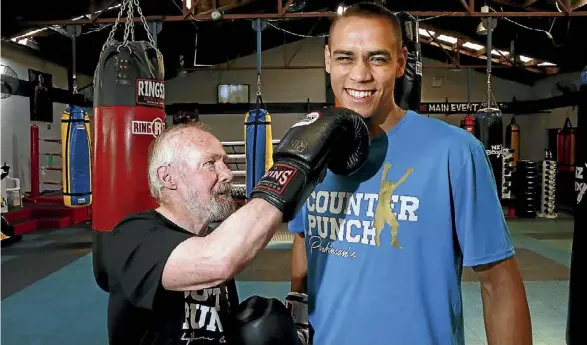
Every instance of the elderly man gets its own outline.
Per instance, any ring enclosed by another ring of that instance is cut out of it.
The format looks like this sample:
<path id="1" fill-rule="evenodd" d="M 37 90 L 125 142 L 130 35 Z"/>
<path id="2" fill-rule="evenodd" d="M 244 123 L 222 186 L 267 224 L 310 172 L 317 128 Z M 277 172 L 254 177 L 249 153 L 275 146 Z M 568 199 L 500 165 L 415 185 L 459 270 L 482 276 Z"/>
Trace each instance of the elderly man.
<path id="1" fill-rule="evenodd" d="M 353 173 L 364 161 L 368 144 L 368 131 L 364 122 L 357 114 L 341 109 L 327 109 L 307 115 L 292 127 L 275 150 L 273 166 L 257 184 L 247 205 L 235 212 L 231 192 L 232 173 L 226 165 L 227 156 L 220 141 L 197 123 L 180 124 L 167 130 L 154 141 L 150 151 L 148 178 L 151 193 L 160 206 L 156 209 L 130 215 L 121 221 L 112 232 L 108 261 L 109 292 L 108 323 L 110 344 L 218 344 L 227 342 L 223 322 L 236 302 L 229 296 L 227 284 L 271 239 L 279 224 L 292 219 L 317 183 L 322 180 L 328 168 L 342 174 Z M 231 323 L 233 338 L 241 337 L 240 321 Z M 208 224 L 223 221 L 213 232 L 207 234 Z M 344 140 L 348 145 L 339 145 Z"/>

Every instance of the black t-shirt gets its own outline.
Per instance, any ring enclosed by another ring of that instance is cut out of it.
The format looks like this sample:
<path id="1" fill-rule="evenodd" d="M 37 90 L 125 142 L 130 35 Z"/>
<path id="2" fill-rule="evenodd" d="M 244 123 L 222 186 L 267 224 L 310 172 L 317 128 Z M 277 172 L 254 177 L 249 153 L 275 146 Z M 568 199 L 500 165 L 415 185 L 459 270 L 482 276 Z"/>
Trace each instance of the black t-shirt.
<path id="1" fill-rule="evenodd" d="M 238 303 L 234 279 L 216 287 L 198 291 L 184 292 L 166 290 L 162 287 L 161 280 L 164 267 L 169 256 L 178 245 L 194 235 L 184 230 L 155 211 L 153 210 L 127 216 L 113 229 L 108 256 L 109 297 L 108 312 L 108 324 L 110 345 L 176 345 L 225 344 L 221 319 Z"/>

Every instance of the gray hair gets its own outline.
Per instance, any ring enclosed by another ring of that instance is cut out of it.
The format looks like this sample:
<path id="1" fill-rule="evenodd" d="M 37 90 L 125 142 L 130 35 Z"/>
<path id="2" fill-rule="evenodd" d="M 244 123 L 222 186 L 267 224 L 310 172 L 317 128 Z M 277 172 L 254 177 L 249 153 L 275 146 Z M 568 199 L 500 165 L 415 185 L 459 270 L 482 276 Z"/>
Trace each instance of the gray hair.
<path id="1" fill-rule="evenodd" d="M 151 144 L 149 148 L 148 163 L 148 181 L 150 193 L 157 201 L 161 201 L 164 187 L 159 179 L 157 170 L 161 167 L 168 166 L 176 162 L 185 155 L 185 151 L 180 149 L 181 146 L 186 144 L 181 135 L 187 130 L 201 130 L 209 133 L 209 128 L 201 122 L 188 122 L 174 125 L 164 130 Z"/>

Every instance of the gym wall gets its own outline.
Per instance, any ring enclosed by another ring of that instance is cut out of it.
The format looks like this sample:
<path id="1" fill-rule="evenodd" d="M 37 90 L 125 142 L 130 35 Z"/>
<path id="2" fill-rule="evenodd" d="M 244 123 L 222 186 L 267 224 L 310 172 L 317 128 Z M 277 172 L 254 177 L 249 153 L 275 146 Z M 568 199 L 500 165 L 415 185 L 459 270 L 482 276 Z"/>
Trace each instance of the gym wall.
<path id="1" fill-rule="evenodd" d="M 324 63 L 324 38 L 317 37 L 302 40 L 268 50 L 262 52 L 262 94 L 265 102 L 306 102 L 308 98 L 313 102 L 326 102 L 327 76 L 322 67 Z M 186 103 L 215 104 L 217 99 L 217 84 L 224 83 L 250 84 L 250 100 L 254 103 L 256 95 L 256 58 L 254 54 L 231 61 L 230 68 L 251 68 L 244 70 L 202 70 L 178 76 L 166 82 L 166 100 L 167 104 Z M 453 70 L 442 68 L 443 62 L 424 58 L 422 101 L 426 102 L 463 101 L 482 102 L 486 100 L 487 78 L 485 73 L 471 71 L 470 95 L 468 95 L 469 70 Z M 515 118 L 521 129 L 521 159 L 541 159 L 547 142 L 546 127 L 561 127 L 567 114 L 566 109 L 557 109 L 548 114 L 538 114 L 520 115 Z M 557 78 L 578 79 L 578 75 L 567 76 L 563 75 L 549 78 L 533 86 L 526 85 L 492 76 L 492 89 L 495 99 L 499 102 L 510 102 L 514 97 L 520 101 L 552 97 L 549 91 Z M 243 122 L 244 114 L 200 114 L 200 119 L 212 127 L 213 132 L 223 141 L 243 140 Z M 279 139 L 301 114 L 272 114 L 273 137 Z M 454 115 L 429 115 L 458 126 L 463 114 Z M 504 114 L 504 132 L 511 119 L 511 114 Z M 285 61 L 296 69 L 284 69 Z M 576 123 L 576 112 L 570 118 Z M 300 69 L 299 66 L 308 66 L 308 69 Z"/>
<path id="2" fill-rule="evenodd" d="M 61 135 L 60 130 L 60 124 L 62 113 L 68 105 L 60 103 L 53 103 L 53 119 L 52 123 L 44 122 L 30 121 L 30 105 L 29 97 L 13 95 L 0 101 L 1 155 L 1 165 L 5 162 L 11 167 L 10 176 L 19 178 L 21 182 L 21 190 L 30 191 L 30 126 L 35 123 L 39 128 L 39 138 L 59 139 Z M 44 60 L 24 51 L 24 48 L 15 48 L 12 44 L 2 41 L 1 46 L 1 54 L 0 63 L 9 66 L 17 73 L 18 79 L 25 81 L 29 80 L 29 68 L 34 70 L 52 75 L 52 88 L 68 89 L 68 73 L 66 68 Z M 39 146 L 40 152 L 55 153 L 61 152 L 60 144 L 40 141 Z M 61 181 L 61 171 L 45 171 L 45 175 L 41 175 L 41 182 L 44 180 Z M 92 82 L 92 76 L 78 75 L 78 86 L 82 87 Z M 48 166 L 49 156 L 40 156 L 40 166 Z M 50 189 L 60 189 L 60 186 L 50 185 L 41 185 L 39 190 Z M 53 167 L 61 167 L 61 157 L 54 157 L 53 162 Z"/>

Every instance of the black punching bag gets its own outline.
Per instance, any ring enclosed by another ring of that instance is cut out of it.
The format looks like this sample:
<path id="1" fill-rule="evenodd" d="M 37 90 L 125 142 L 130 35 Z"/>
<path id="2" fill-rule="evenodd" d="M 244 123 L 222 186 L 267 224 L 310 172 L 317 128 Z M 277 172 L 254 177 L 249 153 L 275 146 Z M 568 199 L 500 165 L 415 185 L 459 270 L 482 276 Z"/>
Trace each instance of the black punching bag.
<path id="1" fill-rule="evenodd" d="M 419 111 L 421 100 L 422 70 L 421 52 L 419 40 L 418 23 L 413 16 L 406 12 L 398 12 L 396 16 L 401 25 L 403 46 L 407 49 L 407 60 L 404 75 L 396 80 L 394 94 L 396 103 L 401 109 Z"/>
<path id="2" fill-rule="evenodd" d="M 492 168 L 498 189 L 500 188 L 502 177 L 503 136 L 503 119 L 501 110 L 494 108 L 488 107 L 486 108 L 479 109 L 476 115 L 479 131 L 477 136 L 485 148 L 492 166 Z"/>
<path id="3" fill-rule="evenodd" d="M 586 245 L 585 238 L 585 233 L 587 229 L 587 66 L 581 74 L 580 81 L 580 89 L 577 119 L 576 140 L 576 153 L 575 186 L 576 202 L 574 216 L 574 231 L 571 258 L 571 264 L 569 288 L 568 316 L 567 327 L 567 344 L 572 345 L 587 344 L 587 333 L 580 322 L 585 316 L 585 311 L 580 309 L 578 302 L 585 291 L 585 283 L 581 286 L 580 279 L 585 278 L 579 275 L 584 273 L 585 267 L 579 266 L 585 258 L 583 246 Z M 572 301 L 574 296 L 578 296 L 574 304 Z"/>

